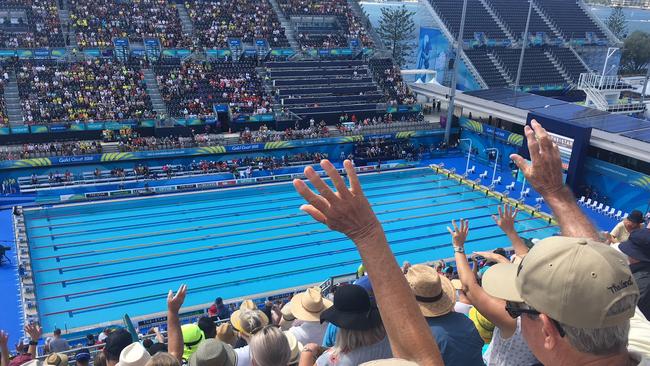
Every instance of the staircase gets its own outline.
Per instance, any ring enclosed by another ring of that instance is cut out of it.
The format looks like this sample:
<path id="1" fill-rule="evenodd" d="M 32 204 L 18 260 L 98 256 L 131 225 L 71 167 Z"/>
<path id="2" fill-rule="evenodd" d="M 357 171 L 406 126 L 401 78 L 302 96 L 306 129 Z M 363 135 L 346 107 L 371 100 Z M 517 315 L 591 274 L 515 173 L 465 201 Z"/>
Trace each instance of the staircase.
<path id="1" fill-rule="evenodd" d="M 179 15 L 179 19 L 181 24 L 182 32 L 185 34 L 190 35 L 194 34 L 194 30 L 192 22 L 187 12 L 187 10 L 184 4 L 182 3 L 176 3 L 176 7 Z"/>
<path id="2" fill-rule="evenodd" d="M 120 152 L 119 147 L 119 143 L 115 142 L 101 142 L 102 152 L 103 153 L 115 153 Z"/>
<path id="3" fill-rule="evenodd" d="M 370 19 L 369 19 L 357 0 L 347 0 L 348 4 L 352 11 L 364 24 L 365 28 L 375 44 L 374 48 L 378 50 L 385 50 L 386 48 L 381 38 L 377 32 L 371 24 Z"/>
<path id="4" fill-rule="evenodd" d="M 59 9 L 58 13 L 61 26 L 65 39 L 66 37 L 68 42 L 66 45 L 67 47 L 72 48 L 78 48 L 76 34 L 70 22 L 68 0 L 59 0 Z"/>
<path id="5" fill-rule="evenodd" d="M 9 119 L 9 124 L 12 126 L 22 125 L 24 124 L 21 105 L 18 88 L 16 75 L 14 71 L 9 72 L 9 79 L 5 87 L 4 92 L 5 103 L 6 107 L 7 115 Z"/>
<path id="6" fill-rule="evenodd" d="M 479 1 L 495 21 L 499 27 L 507 36 L 511 43 L 515 43 L 517 41 L 513 35 L 510 30 L 505 23 L 498 14 L 486 0 L 479 0 Z"/>
<path id="7" fill-rule="evenodd" d="M 546 24 L 553 32 L 555 36 L 560 38 L 564 41 L 565 41 L 564 36 L 563 38 L 562 34 L 556 26 L 539 6 L 534 0 L 531 0 L 533 8 L 533 9 L 542 19 Z"/>
<path id="8" fill-rule="evenodd" d="M 514 81 L 503 65 L 494 54 L 488 52 L 487 55 L 488 57 L 504 79 L 509 83 L 507 84 L 513 85 Z"/>
<path id="9" fill-rule="evenodd" d="M 272 7 L 279 19 L 282 27 L 284 28 L 285 34 L 290 45 L 290 47 L 296 51 L 300 51 L 300 46 L 296 39 L 293 27 L 291 23 L 287 18 L 280 7 L 276 0 L 269 0 Z"/>
<path id="10" fill-rule="evenodd" d="M 575 86 L 575 82 L 571 79 L 570 75 L 567 73 L 565 68 L 562 64 L 552 53 L 545 49 L 544 53 L 545 55 L 569 85 L 574 86 Z"/>
<path id="11" fill-rule="evenodd" d="M 144 79 L 147 87 L 147 93 L 149 96 L 152 103 L 152 107 L 158 116 L 167 116 L 168 112 L 165 104 L 161 96 L 157 81 L 155 75 L 151 69 L 141 69 L 144 75 Z"/>

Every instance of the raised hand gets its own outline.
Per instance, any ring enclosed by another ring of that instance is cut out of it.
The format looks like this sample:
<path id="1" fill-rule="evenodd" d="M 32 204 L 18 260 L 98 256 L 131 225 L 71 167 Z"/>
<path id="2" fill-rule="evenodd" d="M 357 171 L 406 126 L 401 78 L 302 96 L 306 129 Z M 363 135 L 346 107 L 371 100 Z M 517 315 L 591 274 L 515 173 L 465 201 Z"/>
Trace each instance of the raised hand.
<path id="1" fill-rule="evenodd" d="M 331 229 L 343 233 L 354 241 L 361 239 L 370 232 L 381 227 L 379 222 L 363 192 L 353 165 L 348 159 L 343 162 L 351 188 L 347 187 L 342 177 L 331 163 L 327 160 L 322 160 L 320 164 L 332 181 L 336 189 L 335 193 L 310 166 L 305 168 L 304 174 L 320 194 L 316 194 L 308 187 L 304 181 L 296 179 L 293 183 L 296 190 L 309 204 L 303 205 L 299 208 L 309 214 L 316 220 L 326 225 Z"/>
<path id="2" fill-rule="evenodd" d="M 452 222 L 453 230 L 448 225 L 447 229 L 452 236 L 452 242 L 455 250 L 456 249 L 464 250 L 464 245 L 466 241 L 468 235 L 469 229 L 469 221 L 461 219 L 460 222 L 460 226 L 457 226 L 455 219 Z"/>
<path id="3" fill-rule="evenodd" d="M 507 204 L 503 206 L 503 209 L 500 205 L 498 208 L 498 215 L 491 215 L 496 224 L 500 227 L 503 232 L 507 234 L 515 232 L 514 225 L 516 217 L 519 211 L 518 209 L 515 209 L 511 206 Z"/>
<path id="4" fill-rule="evenodd" d="M 175 295 L 174 295 L 172 290 L 169 290 L 167 298 L 167 303 L 168 311 L 173 313 L 178 314 L 183 303 L 187 292 L 187 285 L 182 284 L 179 288 Z"/>
<path id="5" fill-rule="evenodd" d="M 548 196 L 552 196 L 564 188 L 562 163 L 559 149 L 553 142 L 545 129 L 534 119 L 531 123 L 532 128 L 526 125 L 524 129 L 532 162 L 530 165 L 522 156 L 513 153 L 510 157 L 515 163 L 535 190 L 548 200 Z"/>
<path id="6" fill-rule="evenodd" d="M 40 338 L 42 334 L 42 328 L 37 324 L 26 324 L 24 328 L 25 332 L 28 334 L 32 341 L 33 341 L 37 342 Z"/>
<path id="7" fill-rule="evenodd" d="M 9 334 L 3 330 L 0 330 L 0 350 L 4 350 L 9 348 L 8 347 Z"/>

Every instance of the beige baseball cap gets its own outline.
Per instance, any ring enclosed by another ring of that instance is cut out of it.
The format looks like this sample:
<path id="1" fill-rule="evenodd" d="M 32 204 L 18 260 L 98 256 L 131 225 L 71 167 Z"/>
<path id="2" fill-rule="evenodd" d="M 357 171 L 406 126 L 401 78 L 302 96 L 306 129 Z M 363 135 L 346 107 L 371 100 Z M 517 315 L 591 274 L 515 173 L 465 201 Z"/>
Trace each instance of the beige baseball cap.
<path id="1" fill-rule="evenodd" d="M 495 297 L 514 302 L 522 302 L 562 323 L 579 328 L 603 328 L 622 324 L 634 315 L 635 307 L 614 313 L 609 311 L 613 305 L 627 296 L 639 297 L 639 291 L 626 260 L 618 251 L 602 243 L 587 239 L 555 236 L 539 241 L 519 263 L 500 263 L 489 268 L 483 276 L 482 285 L 486 292 Z"/>

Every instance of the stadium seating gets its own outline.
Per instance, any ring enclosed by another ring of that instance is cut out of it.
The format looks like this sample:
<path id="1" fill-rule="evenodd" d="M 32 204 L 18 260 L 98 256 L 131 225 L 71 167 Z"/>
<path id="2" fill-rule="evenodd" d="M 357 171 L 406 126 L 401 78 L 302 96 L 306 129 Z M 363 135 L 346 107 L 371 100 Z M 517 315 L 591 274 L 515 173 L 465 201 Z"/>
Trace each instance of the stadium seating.
<path id="1" fill-rule="evenodd" d="M 181 64 L 177 61 L 158 65 L 154 68 L 161 94 L 172 116 L 201 115 L 213 113 L 214 104 L 228 104 L 234 113 L 266 113 L 272 111 L 270 97 L 263 95 L 262 82 L 256 70 L 254 61 L 233 61 L 195 62 L 188 62 Z"/>
<path id="2" fill-rule="evenodd" d="M 566 81 L 544 53 L 544 48 L 532 47 L 526 50 L 521 74 L 520 85 L 541 85 L 566 84 Z M 517 72 L 521 50 L 517 49 L 498 48 L 494 48 L 493 51 L 513 80 L 516 79 Z"/>
<path id="3" fill-rule="evenodd" d="M 371 46 L 372 42 L 360 18 L 354 14 L 346 0 L 319 1 L 315 0 L 277 0 L 284 14 L 291 18 L 297 29 L 296 37 L 303 48 L 310 47 L 347 47 L 351 39 L 359 39 L 362 45 Z"/>
<path id="4" fill-rule="evenodd" d="M 0 9 L 5 11 L 12 12 L 12 19 L 2 19 L 0 26 L 0 48 L 7 48 L 26 47 L 30 48 L 43 47 L 61 47 L 65 45 L 65 41 L 61 28 L 56 0 L 3 0 L 0 5 Z"/>
<path id="5" fill-rule="evenodd" d="M 228 38 L 239 38 L 244 42 L 254 45 L 255 39 L 266 39 L 271 47 L 285 47 L 289 45 L 283 29 L 277 16 L 268 0 L 255 1 L 251 0 L 227 0 L 223 1 L 207 0 L 190 0 L 185 3 L 189 15 L 194 25 L 196 35 L 201 46 L 213 48 L 228 48 Z"/>
<path id="6" fill-rule="evenodd" d="M 108 61 L 95 60 L 81 63 L 61 64 L 33 64 L 26 62 L 20 65 L 17 70 L 17 80 L 25 122 L 29 124 L 40 123 L 109 120 L 155 117 L 141 71 L 136 67 Z"/>
<path id="7" fill-rule="evenodd" d="M 70 22 L 76 34 L 78 47 L 101 47 L 110 46 L 114 37 L 125 37 L 135 42 L 142 42 L 142 39 L 148 37 L 160 39 L 162 47 L 185 47 L 193 45 L 190 38 L 183 34 L 181 25 L 176 5 L 165 0 L 142 0 L 120 1 L 116 2 L 111 0 L 69 0 L 70 12 Z"/>
<path id="8" fill-rule="evenodd" d="M 487 83 L 488 87 L 494 88 L 507 86 L 508 82 L 498 70 L 494 66 L 487 53 L 489 50 L 482 48 L 476 49 L 468 49 L 464 51 L 467 56 L 478 71 L 485 82 Z"/>
<path id="9" fill-rule="evenodd" d="M 463 39 L 475 39 L 475 33 L 483 33 L 488 39 L 499 40 L 503 40 L 507 39 L 507 35 L 501 30 L 496 22 L 487 11 L 479 0 L 468 0 L 467 6 L 466 19 L 471 21 L 466 21 L 463 34 Z M 454 37 L 456 38 L 460 29 L 462 13 L 462 3 L 457 0 L 428 0 L 431 4 Z"/>
<path id="10" fill-rule="evenodd" d="M 369 61 L 369 66 L 373 74 L 374 78 L 388 96 L 389 103 L 394 104 L 413 104 L 415 99 L 409 90 L 407 86 L 403 81 L 398 67 L 394 65 L 392 59 L 373 59 Z"/>
<path id="11" fill-rule="evenodd" d="M 579 79 L 581 73 L 586 73 L 590 71 L 585 66 L 570 49 L 566 48 L 556 47 L 549 47 L 548 51 L 553 54 L 570 76 L 574 83 L 577 83 Z"/>
<path id="12" fill-rule="evenodd" d="M 586 33 L 592 32 L 600 39 L 606 39 L 606 36 L 602 29 L 588 16 L 578 3 L 579 0 L 543 0 L 537 2 L 544 12 L 552 21 L 562 34 L 566 40 L 577 39 L 586 39 Z"/>
<path id="13" fill-rule="evenodd" d="M 525 30 L 528 8 L 527 3 L 522 4 L 522 0 L 489 0 L 489 2 L 498 15 L 508 28 L 513 36 L 517 39 L 522 39 L 522 36 Z M 537 12 L 533 10 L 531 14 L 531 18 L 529 28 L 529 34 L 534 34 L 538 32 L 543 32 L 552 37 L 554 36 L 553 32 Z"/>

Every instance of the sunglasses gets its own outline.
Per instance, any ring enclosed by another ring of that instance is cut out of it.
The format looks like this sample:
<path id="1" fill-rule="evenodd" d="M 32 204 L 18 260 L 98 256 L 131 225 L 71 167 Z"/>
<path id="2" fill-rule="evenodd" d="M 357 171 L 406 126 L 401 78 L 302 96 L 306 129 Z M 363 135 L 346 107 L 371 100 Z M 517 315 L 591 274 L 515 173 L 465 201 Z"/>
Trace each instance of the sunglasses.
<path id="1" fill-rule="evenodd" d="M 513 302 L 507 301 L 505 309 L 512 318 L 516 319 L 524 314 L 530 315 L 532 317 L 538 317 L 541 313 L 533 308 L 524 303 Z M 558 321 L 549 317 L 557 329 L 561 337 L 564 337 L 566 334 L 564 330 Z"/>

